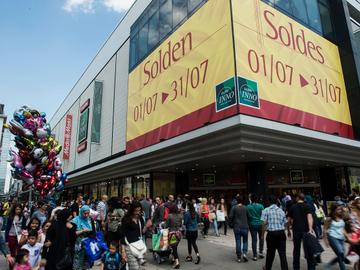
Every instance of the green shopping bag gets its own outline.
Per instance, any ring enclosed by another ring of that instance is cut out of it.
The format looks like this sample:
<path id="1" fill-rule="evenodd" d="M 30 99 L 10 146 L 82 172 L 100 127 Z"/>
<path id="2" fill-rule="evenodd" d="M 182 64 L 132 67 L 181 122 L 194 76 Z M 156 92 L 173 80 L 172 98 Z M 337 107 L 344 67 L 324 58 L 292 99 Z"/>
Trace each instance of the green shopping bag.
<path id="1" fill-rule="evenodd" d="M 155 250 L 159 250 L 160 248 L 160 244 L 161 234 L 159 233 L 157 234 L 153 234 L 152 237 L 152 249 Z"/>

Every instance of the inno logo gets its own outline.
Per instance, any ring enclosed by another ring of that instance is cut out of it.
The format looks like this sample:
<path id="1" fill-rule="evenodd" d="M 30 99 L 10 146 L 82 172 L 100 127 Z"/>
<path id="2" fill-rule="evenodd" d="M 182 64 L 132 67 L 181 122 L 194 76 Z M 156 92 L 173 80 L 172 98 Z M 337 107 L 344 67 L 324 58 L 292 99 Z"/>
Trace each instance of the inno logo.
<path id="1" fill-rule="evenodd" d="M 215 102 L 216 108 L 216 112 L 218 112 L 238 104 L 237 103 L 237 100 L 235 86 L 235 78 L 231 78 L 221 83 L 216 86 L 216 104 Z"/>

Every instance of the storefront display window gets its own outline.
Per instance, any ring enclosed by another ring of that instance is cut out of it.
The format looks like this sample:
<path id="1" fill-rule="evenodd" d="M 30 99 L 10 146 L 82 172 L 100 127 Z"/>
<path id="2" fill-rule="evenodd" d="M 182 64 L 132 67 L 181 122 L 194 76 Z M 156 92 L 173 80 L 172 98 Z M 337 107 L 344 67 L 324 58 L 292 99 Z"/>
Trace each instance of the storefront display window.
<path id="1" fill-rule="evenodd" d="M 142 194 L 144 194 L 147 198 L 150 194 L 149 186 L 150 178 L 150 174 L 145 174 L 141 175 L 138 175 L 133 178 L 133 184 L 132 189 L 133 187 L 133 192 L 134 196 L 138 198 Z"/>
<path id="2" fill-rule="evenodd" d="M 119 188 L 121 184 L 121 180 L 119 179 L 114 179 L 111 181 L 109 195 L 111 197 L 118 197 L 119 195 Z"/>
<path id="3" fill-rule="evenodd" d="M 98 185 L 96 182 L 95 184 L 91 184 L 90 187 L 90 192 L 89 192 L 91 199 L 92 197 L 95 201 L 98 197 Z"/>
<path id="4" fill-rule="evenodd" d="M 108 184 L 106 180 L 105 182 L 103 182 L 99 183 L 99 192 L 98 190 L 99 194 L 99 198 L 101 198 L 102 195 L 108 195 L 107 192 L 107 184 Z"/>
<path id="5" fill-rule="evenodd" d="M 124 180 L 122 188 L 122 197 L 131 197 L 132 195 L 132 180 L 131 182 L 132 178 L 130 177 L 126 177 Z"/>
<path id="6" fill-rule="evenodd" d="M 360 190 L 360 168 L 356 168 L 353 167 L 349 168 L 348 167 L 348 172 L 349 176 L 350 184 L 351 189 L 355 189 Z"/>
<path id="7" fill-rule="evenodd" d="M 170 194 L 175 194 L 175 174 L 171 173 L 154 173 L 153 176 L 153 197 L 157 196 L 164 197 L 168 196 Z"/>

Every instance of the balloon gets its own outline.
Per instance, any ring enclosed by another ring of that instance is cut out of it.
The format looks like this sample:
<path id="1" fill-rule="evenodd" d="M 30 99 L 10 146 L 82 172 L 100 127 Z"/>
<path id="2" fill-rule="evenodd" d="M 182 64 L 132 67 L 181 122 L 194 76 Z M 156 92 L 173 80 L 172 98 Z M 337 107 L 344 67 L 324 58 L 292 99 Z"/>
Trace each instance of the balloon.
<path id="1" fill-rule="evenodd" d="M 36 169 L 37 164 L 31 161 L 31 162 L 28 163 L 25 167 L 26 170 L 31 173 L 32 172 Z"/>
<path id="2" fill-rule="evenodd" d="M 33 132 L 35 132 L 37 128 L 37 123 L 36 123 L 34 118 L 33 117 L 29 117 L 31 118 L 26 119 L 23 125 L 24 127 L 25 128 L 31 130 Z"/>
<path id="3" fill-rule="evenodd" d="M 9 151 L 11 159 L 8 161 L 10 162 L 12 161 L 14 165 L 15 168 L 22 168 L 20 169 L 24 168 L 24 166 L 22 162 L 22 160 L 18 154 L 13 150 L 11 150 Z"/>
<path id="4" fill-rule="evenodd" d="M 44 128 L 38 128 L 36 131 L 36 136 L 39 138 L 46 138 L 48 135 L 48 133 L 46 129 Z"/>
<path id="5" fill-rule="evenodd" d="M 18 174 L 19 176 L 26 184 L 31 185 L 33 183 L 34 179 L 31 175 L 30 173 L 25 170 L 23 170 Z"/>
<path id="6" fill-rule="evenodd" d="M 54 149 L 55 149 L 56 154 L 59 154 L 61 152 L 62 148 L 62 146 L 58 144 L 59 145 L 56 145 Z"/>
<path id="7" fill-rule="evenodd" d="M 61 158 L 56 158 L 54 162 L 54 169 L 59 170 L 61 169 L 62 163 L 60 159 Z"/>
<path id="8" fill-rule="evenodd" d="M 61 159 L 57 156 L 61 151 L 62 147 L 55 138 L 55 135 L 51 133 L 51 127 L 47 122 L 45 113 L 41 113 L 37 110 L 31 108 L 27 106 L 23 106 L 14 112 L 13 117 L 8 124 L 4 124 L 5 128 L 9 129 L 11 133 L 15 135 L 14 141 L 18 150 L 11 150 L 9 161 L 13 168 L 11 172 L 14 178 L 24 181 L 24 188 L 34 188 L 34 193 L 43 197 L 46 196 L 54 198 L 58 198 L 63 190 L 65 185 L 68 181 L 67 174 L 62 172 L 62 164 Z"/>
<path id="9" fill-rule="evenodd" d="M 42 158 L 41 157 L 44 155 L 44 151 L 40 148 L 35 148 L 32 153 L 32 156 L 36 159 L 38 160 Z"/>
<path id="10" fill-rule="evenodd" d="M 49 161 L 48 157 L 46 156 L 44 156 L 41 160 L 42 165 L 47 166 Z"/>
<path id="11" fill-rule="evenodd" d="M 46 181 L 50 179 L 52 177 L 48 175 L 43 175 L 40 177 L 41 181 Z"/>
<path id="12" fill-rule="evenodd" d="M 25 159 L 29 157 L 29 153 L 26 149 L 23 149 L 19 150 L 19 156 L 23 159 Z"/>
<path id="13" fill-rule="evenodd" d="M 56 156 L 56 152 L 55 149 L 51 149 L 48 156 L 49 160 L 53 161 L 54 160 Z"/>

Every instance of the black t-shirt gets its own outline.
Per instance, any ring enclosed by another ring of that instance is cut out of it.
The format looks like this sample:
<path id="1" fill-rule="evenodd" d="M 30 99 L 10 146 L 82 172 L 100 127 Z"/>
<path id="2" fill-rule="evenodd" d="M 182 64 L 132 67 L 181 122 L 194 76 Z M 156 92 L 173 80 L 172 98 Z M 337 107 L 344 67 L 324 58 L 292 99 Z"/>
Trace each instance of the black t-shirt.
<path id="1" fill-rule="evenodd" d="M 303 202 L 301 203 L 295 203 L 295 204 L 291 206 L 289 213 L 289 217 L 293 219 L 293 231 L 298 232 L 308 232 L 309 228 L 307 218 L 307 214 L 311 214 L 311 211 L 307 204 Z"/>
<path id="2" fill-rule="evenodd" d="M 142 235 L 142 231 L 141 233 L 139 223 L 134 223 L 133 221 L 129 221 L 123 220 L 121 228 L 121 242 L 122 244 L 126 244 L 125 237 L 129 243 L 132 243 L 137 241 L 141 239 Z M 141 226 L 141 232 L 144 226 L 144 221 L 142 218 L 139 221 Z"/>
<path id="3" fill-rule="evenodd" d="M 76 212 L 77 217 L 79 214 L 79 204 L 78 206 L 77 202 L 76 202 L 72 204 L 70 208 L 71 214 L 73 214 L 73 212 Z"/>

